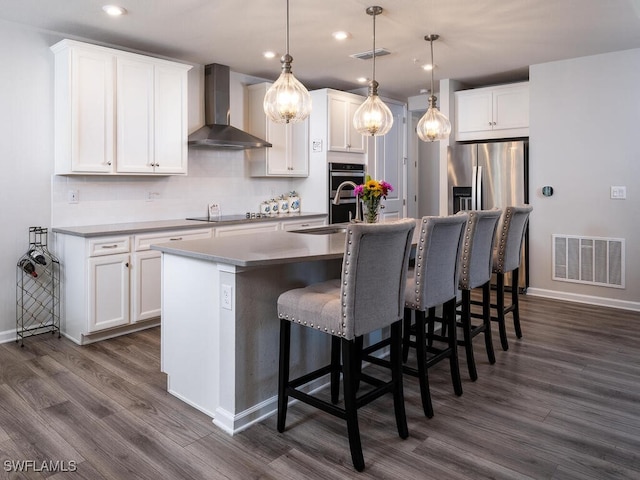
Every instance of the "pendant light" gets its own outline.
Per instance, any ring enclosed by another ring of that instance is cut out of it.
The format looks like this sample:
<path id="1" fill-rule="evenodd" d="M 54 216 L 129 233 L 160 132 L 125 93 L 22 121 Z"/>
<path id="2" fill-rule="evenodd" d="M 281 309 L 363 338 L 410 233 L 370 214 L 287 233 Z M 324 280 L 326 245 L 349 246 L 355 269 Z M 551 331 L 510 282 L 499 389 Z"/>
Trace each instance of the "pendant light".
<path id="1" fill-rule="evenodd" d="M 378 83 L 375 79 L 375 59 L 376 55 L 375 38 L 375 17 L 383 12 L 383 8 L 379 6 L 371 6 L 366 9 L 366 14 L 373 16 L 373 72 L 372 79 L 369 85 L 369 90 L 367 99 L 356 111 L 353 118 L 353 124 L 356 130 L 364 136 L 382 136 L 389 132 L 393 124 L 393 116 L 390 110 L 378 96 Z"/>
<path id="2" fill-rule="evenodd" d="M 420 139 L 426 142 L 431 141 L 440 140 L 448 138 L 451 132 L 451 125 L 449 119 L 439 111 L 436 105 L 437 98 L 434 94 L 434 88 L 433 71 L 435 67 L 433 59 L 433 42 L 440 37 L 436 34 L 431 34 L 424 37 L 425 40 L 430 42 L 431 58 L 431 87 L 429 99 L 429 106 L 427 111 L 420 120 L 417 126 L 417 133 Z"/>
<path id="3" fill-rule="evenodd" d="M 277 80 L 269 89 L 265 95 L 263 106 L 264 112 L 271 121 L 278 123 L 294 123 L 303 121 L 310 115 L 312 103 L 311 97 L 308 91 L 300 81 L 296 79 L 291 71 L 291 64 L 293 59 L 289 53 L 289 0 L 286 1 L 286 53 L 281 58 L 282 68 L 282 72 Z"/>

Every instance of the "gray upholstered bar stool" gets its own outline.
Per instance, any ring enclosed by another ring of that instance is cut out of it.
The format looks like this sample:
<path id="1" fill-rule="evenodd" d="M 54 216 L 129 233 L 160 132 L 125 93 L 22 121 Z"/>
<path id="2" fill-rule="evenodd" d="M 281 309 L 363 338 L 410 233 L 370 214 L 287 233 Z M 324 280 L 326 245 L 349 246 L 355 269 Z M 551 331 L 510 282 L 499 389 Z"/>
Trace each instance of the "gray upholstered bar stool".
<path id="1" fill-rule="evenodd" d="M 401 328 L 407 272 L 415 223 L 414 218 L 401 221 L 377 224 L 350 224 L 347 228 L 341 279 L 323 282 L 285 292 L 278 297 L 278 313 L 280 320 L 280 359 L 278 389 L 278 407 L 277 428 L 280 433 L 284 431 L 289 396 L 346 420 L 350 449 L 354 468 L 359 471 L 365 469 L 356 410 L 386 393 L 392 393 L 398 433 L 402 439 L 408 436 L 402 385 Z M 331 364 L 296 379 L 289 379 L 291 324 L 314 329 L 332 336 Z M 360 353 L 362 335 L 391 326 L 391 380 L 383 380 L 361 372 Z M 301 391 L 298 387 L 331 373 L 331 403 Z M 344 408 L 337 406 L 340 371 L 343 375 L 344 393 Z M 356 393 L 360 381 L 374 385 L 358 397 Z M 342 349 L 342 366 L 338 360 Z"/>
<path id="2" fill-rule="evenodd" d="M 522 247 L 528 221 L 532 208 L 529 204 L 522 206 L 510 206 L 505 208 L 498 230 L 493 259 L 493 270 L 497 278 L 496 305 L 491 305 L 497 309 L 496 316 L 491 318 L 498 323 L 501 343 L 503 350 L 508 350 L 508 342 L 505 323 L 505 318 L 508 313 L 512 313 L 516 337 L 521 339 L 522 335 L 519 318 L 518 289 L 519 268 L 521 263 Z M 511 271 L 511 304 L 505 307 L 505 285 L 504 276 Z"/>
<path id="3" fill-rule="evenodd" d="M 456 395 L 461 395 L 462 391 L 457 352 L 456 317 L 455 313 L 459 276 L 459 266 L 464 230 L 468 217 L 465 213 L 444 217 L 423 217 L 418 226 L 420 230 L 419 240 L 416 248 L 415 267 L 409 271 L 405 293 L 405 309 L 403 333 L 403 356 L 406 358 L 410 346 L 416 347 L 417 369 L 404 364 L 403 372 L 418 377 L 424 413 L 430 419 L 434 414 L 430 395 L 427 369 L 444 359 L 449 358 L 452 381 Z M 433 327 L 435 320 L 435 307 L 443 305 L 443 334 L 435 334 Z M 440 348 L 434 345 L 434 341 L 446 343 L 446 347 Z M 412 326 L 412 312 L 415 312 L 415 324 Z M 415 341 L 411 341 L 411 335 L 415 335 Z M 429 335 L 425 330 L 428 323 Z"/>
<path id="4" fill-rule="evenodd" d="M 461 295 L 458 326 L 462 327 L 463 339 L 458 341 L 458 345 L 465 347 L 468 371 L 471 379 L 475 381 L 477 376 L 472 339 L 483 332 L 488 359 L 491 364 L 495 363 L 495 358 L 491 334 L 490 284 L 492 272 L 493 248 L 497 227 L 502 211 L 499 209 L 487 210 L 468 211 L 469 219 L 465 229 L 461 259 L 459 286 Z M 471 291 L 477 288 L 482 288 L 482 302 L 472 302 L 482 304 L 482 314 L 472 311 Z M 472 318 L 482 319 L 482 323 L 474 324 Z"/>

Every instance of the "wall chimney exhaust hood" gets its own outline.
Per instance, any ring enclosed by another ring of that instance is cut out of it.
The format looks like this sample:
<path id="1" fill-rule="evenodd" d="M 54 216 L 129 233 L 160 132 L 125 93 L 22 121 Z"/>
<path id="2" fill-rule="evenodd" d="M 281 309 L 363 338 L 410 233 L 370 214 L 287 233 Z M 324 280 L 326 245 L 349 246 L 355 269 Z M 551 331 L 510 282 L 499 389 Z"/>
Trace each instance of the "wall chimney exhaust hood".
<path id="1" fill-rule="evenodd" d="M 272 147 L 271 143 L 249 134 L 229 124 L 230 96 L 230 75 L 228 66 L 217 64 L 205 65 L 204 85 L 205 111 L 205 121 L 206 125 L 189 135 L 188 142 L 189 146 L 216 149 L 246 149 Z"/>

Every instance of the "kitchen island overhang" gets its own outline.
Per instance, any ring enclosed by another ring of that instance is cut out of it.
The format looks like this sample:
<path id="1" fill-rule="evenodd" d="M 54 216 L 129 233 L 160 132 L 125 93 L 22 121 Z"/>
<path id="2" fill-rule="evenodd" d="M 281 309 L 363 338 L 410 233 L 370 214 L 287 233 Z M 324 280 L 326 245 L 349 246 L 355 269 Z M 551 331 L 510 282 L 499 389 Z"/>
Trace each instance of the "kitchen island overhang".
<path id="1" fill-rule="evenodd" d="M 158 244 L 151 247 L 162 252 L 161 370 L 167 374 L 167 389 L 172 394 L 213 418 L 213 423 L 231 435 L 274 413 L 277 407 L 279 321 L 277 317 L 277 298 L 283 291 L 340 276 L 345 238 L 345 233 L 314 235 L 279 231 L 267 233 Z M 327 336 L 309 329 L 294 329 L 298 348 L 291 356 L 293 374 L 308 372 L 327 363 L 329 358 L 329 340 Z M 312 384 L 309 389 L 319 388 L 323 384 Z"/>

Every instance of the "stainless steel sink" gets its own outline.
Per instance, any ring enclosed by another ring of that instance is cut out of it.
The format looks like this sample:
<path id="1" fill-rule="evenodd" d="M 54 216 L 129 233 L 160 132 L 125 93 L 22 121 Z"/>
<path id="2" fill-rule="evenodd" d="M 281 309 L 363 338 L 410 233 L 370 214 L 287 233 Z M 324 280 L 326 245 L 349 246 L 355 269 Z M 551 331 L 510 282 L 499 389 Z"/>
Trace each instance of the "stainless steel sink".
<path id="1" fill-rule="evenodd" d="M 320 235 L 326 235 L 346 232 L 346 225 L 335 224 L 333 225 L 329 225 L 317 227 L 304 228 L 304 229 L 291 230 L 288 232 L 294 233 L 298 233 Z"/>

